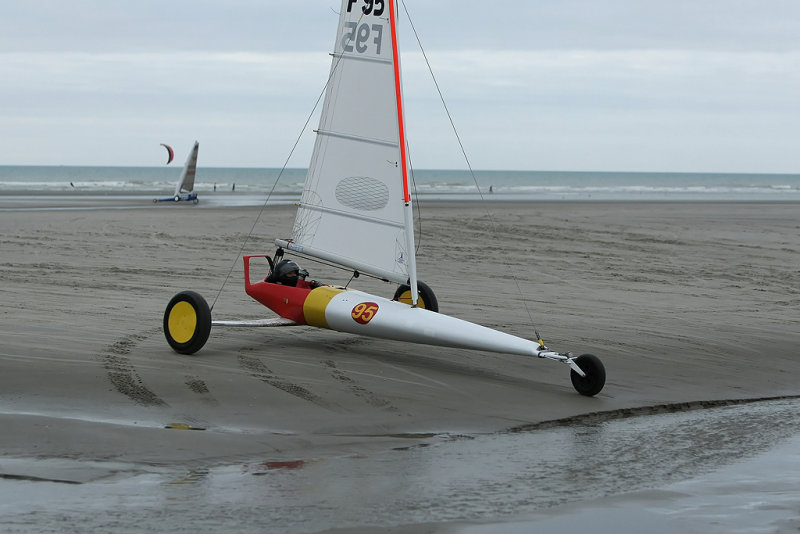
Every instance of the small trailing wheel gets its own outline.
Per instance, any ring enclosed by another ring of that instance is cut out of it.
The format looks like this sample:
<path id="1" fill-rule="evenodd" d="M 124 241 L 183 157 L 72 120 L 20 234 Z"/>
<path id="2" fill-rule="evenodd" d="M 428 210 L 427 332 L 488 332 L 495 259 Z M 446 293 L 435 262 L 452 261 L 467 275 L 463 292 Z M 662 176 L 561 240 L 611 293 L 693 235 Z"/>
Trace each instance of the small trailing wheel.
<path id="1" fill-rule="evenodd" d="M 193 204 L 198 204 L 199 202 L 199 200 L 196 196 L 193 200 Z"/>
<path id="2" fill-rule="evenodd" d="M 180 196 L 178 195 L 176 195 L 173 200 L 176 202 L 179 202 L 180 200 Z"/>
<path id="3" fill-rule="evenodd" d="M 417 281 L 418 291 L 418 307 L 435 312 L 439 312 L 438 301 L 432 289 L 428 285 L 421 281 Z M 412 298 L 410 286 L 406 284 L 399 286 L 394 295 L 393 300 L 399 301 L 409 305 L 412 305 Z"/>
<path id="4" fill-rule="evenodd" d="M 175 295 L 170 301 L 164 313 L 163 326 L 165 337 L 172 349 L 181 354 L 193 354 L 202 348 L 208 339 L 211 328 L 211 312 L 205 299 L 198 293 L 191 291 L 184 291 Z"/>
<path id="5" fill-rule="evenodd" d="M 577 392 L 586 396 L 593 396 L 599 393 L 603 389 L 606 377 L 605 369 L 600 359 L 592 354 L 582 354 L 573 360 L 586 375 L 582 378 L 575 370 L 571 370 L 570 375 L 572 383 Z"/>

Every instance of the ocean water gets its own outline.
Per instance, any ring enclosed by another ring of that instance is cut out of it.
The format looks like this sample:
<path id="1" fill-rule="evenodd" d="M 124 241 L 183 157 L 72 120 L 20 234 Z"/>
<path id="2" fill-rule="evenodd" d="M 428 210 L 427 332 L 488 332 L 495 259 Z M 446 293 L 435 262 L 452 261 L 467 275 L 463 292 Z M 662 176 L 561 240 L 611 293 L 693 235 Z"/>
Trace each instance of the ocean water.
<path id="1" fill-rule="evenodd" d="M 489 198 L 496 200 L 577 200 L 746 201 L 800 201 L 800 174 L 755 174 L 529 171 L 476 171 L 472 173 L 465 170 L 415 170 L 412 176 L 414 190 L 419 199 L 462 200 Z M 53 195 L 76 194 L 139 195 L 170 196 L 181 171 L 179 167 L 0 166 L 0 195 Z M 205 196 L 226 193 L 293 200 L 300 197 L 306 169 L 244 168 L 199 168 L 195 188 L 196 193 Z"/>

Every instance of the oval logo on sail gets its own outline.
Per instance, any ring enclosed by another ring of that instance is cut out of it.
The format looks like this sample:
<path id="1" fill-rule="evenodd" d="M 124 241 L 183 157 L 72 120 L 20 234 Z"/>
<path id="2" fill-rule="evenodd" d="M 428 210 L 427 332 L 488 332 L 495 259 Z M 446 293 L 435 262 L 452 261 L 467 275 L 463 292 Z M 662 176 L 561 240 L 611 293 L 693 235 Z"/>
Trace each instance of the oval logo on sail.
<path id="1" fill-rule="evenodd" d="M 371 302 L 364 302 L 356 305 L 353 309 L 351 313 L 352 318 L 358 323 L 363 324 L 369 323 L 378 311 L 379 307 L 377 303 Z"/>
<path id="2" fill-rule="evenodd" d="M 336 186 L 335 192 L 336 200 L 343 205 L 355 210 L 366 211 L 372 211 L 381 209 L 387 205 L 389 200 L 389 189 L 387 185 L 374 178 L 363 176 L 353 176 L 342 179 Z"/>

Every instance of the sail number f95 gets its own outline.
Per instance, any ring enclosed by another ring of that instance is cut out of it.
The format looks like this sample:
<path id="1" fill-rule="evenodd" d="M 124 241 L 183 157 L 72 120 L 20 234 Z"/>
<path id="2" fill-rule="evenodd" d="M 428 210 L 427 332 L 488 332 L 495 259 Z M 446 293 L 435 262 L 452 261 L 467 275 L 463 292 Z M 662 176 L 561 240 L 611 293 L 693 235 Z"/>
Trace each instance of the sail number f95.
<path id="1" fill-rule="evenodd" d="M 377 24 L 370 25 L 363 23 L 357 27 L 357 22 L 348 22 L 344 24 L 346 29 L 343 34 L 341 43 L 342 47 L 345 52 L 353 52 L 354 48 L 358 52 L 364 54 L 368 49 L 368 41 L 372 32 L 376 34 L 374 41 L 376 48 L 376 54 L 380 56 L 383 30 L 383 25 Z"/>
<path id="2" fill-rule="evenodd" d="M 362 12 L 366 15 L 374 14 L 375 16 L 379 16 L 383 14 L 384 10 L 384 0 L 362 0 L 364 5 L 362 7 Z M 347 11 L 349 13 L 351 12 L 354 4 L 359 3 L 359 0 L 348 0 Z"/>
<path id="3" fill-rule="evenodd" d="M 370 38 L 375 46 L 375 53 L 380 57 L 383 32 L 383 24 L 374 24 L 351 22 L 346 22 L 341 40 L 341 44 L 343 51 L 352 53 L 355 49 L 360 55 L 366 53 L 370 46 Z M 361 10 L 364 15 L 372 15 L 378 17 L 384 13 L 385 9 L 385 5 L 384 0 L 347 0 L 347 13 L 352 12 L 355 4 L 362 3 Z"/>

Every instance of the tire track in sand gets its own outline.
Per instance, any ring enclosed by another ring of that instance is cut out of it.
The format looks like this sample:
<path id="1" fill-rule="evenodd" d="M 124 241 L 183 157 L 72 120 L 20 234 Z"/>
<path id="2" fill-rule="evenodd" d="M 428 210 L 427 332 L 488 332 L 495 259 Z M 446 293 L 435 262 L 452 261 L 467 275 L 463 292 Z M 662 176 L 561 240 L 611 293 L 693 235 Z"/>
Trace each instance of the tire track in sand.
<path id="1" fill-rule="evenodd" d="M 107 374 L 109 380 L 117 391 L 139 404 L 146 406 L 168 406 L 170 405 L 144 384 L 143 380 L 128 356 L 136 347 L 138 343 L 158 333 L 161 329 L 155 329 L 141 333 L 128 335 L 111 344 L 99 355 Z M 211 393 L 205 381 L 198 376 L 186 375 L 183 384 L 192 392 L 200 396 L 205 403 L 218 404 L 217 400 Z"/>
<path id="2" fill-rule="evenodd" d="M 301 386 L 282 379 L 274 374 L 260 359 L 252 357 L 246 356 L 240 354 L 238 357 L 239 366 L 246 371 L 251 376 L 271 386 L 304 400 L 325 408 L 330 408 L 329 404 L 323 399 Z"/>
<path id="3" fill-rule="evenodd" d="M 367 389 L 360 385 L 352 378 L 344 372 L 337 368 L 336 363 L 332 360 L 326 360 L 321 363 L 328 367 L 333 378 L 340 382 L 348 388 L 354 396 L 362 400 L 370 406 L 377 408 L 383 408 L 389 411 L 398 411 L 398 408 L 392 404 L 389 400 L 382 398 L 372 391 Z"/>
<path id="4" fill-rule="evenodd" d="M 217 405 L 218 401 L 211 393 L 205 381 L 201 377 L 186 375 L 184 383 L 188 389 L 199 396 L 204 403 Z"/>
<path id="5" fill-rule="evenodd" d="M 169 406 L 166 402 L 147 387 L 128 356 L 139 342 L 151 336 L 153 331 L 143 333 L 133 334 L 124 337 L 109 346 L 100 354 L 100 358 L 106 371 L 108 378 L 116 390 L 138 404 L 145 406 Z"/>

